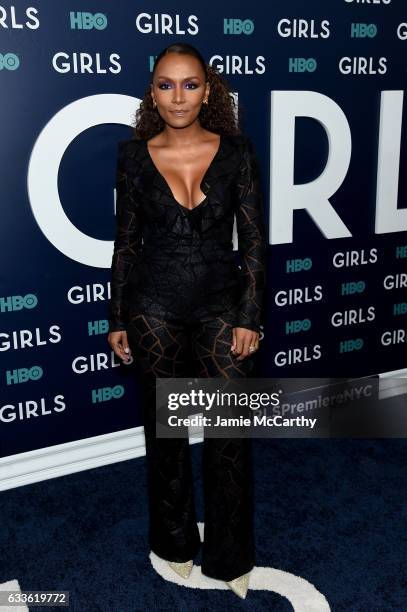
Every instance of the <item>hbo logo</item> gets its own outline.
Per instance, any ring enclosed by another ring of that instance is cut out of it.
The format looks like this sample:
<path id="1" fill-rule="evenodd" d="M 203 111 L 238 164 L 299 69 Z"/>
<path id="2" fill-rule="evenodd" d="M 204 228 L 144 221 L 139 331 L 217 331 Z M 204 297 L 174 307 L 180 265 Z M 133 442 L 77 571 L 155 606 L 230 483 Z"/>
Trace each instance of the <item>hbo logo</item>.
<path id="1" fill-rule="evenodd" d="M 393 315 L 402 315 L 407 313 L 407 303 L 405 302 L 401 302 L 401 303 L 393 305 Z"/>
<path id="2" fill-rule="evenodd" d="M 287 260 L 286 263 L 286 273 L 298 272 L 303 270 L 307 270 L 311 269 L 312 265 L 312 260 L 309 258 L 305 258 L 301 259 L 295 259 Z"/>
<path id="3" fill-rule="evenodd" d="M 96 403 L 101 402 L 108 401 L 112 399 L 117 399 L 121 398 L 124 394 L 124 387 L 121 385 L 117 385 L 112 388 L 108 387 L 97 389 L 92 390 L 92 403 Z"/>
<path id="4" fill-rule="evenodd" d="M 317 67 L 317 61 L 313 58 L 307 58 L 309 59 L 301 58 L 289 58 L 289 72 L 293 72 L 297 73 L 304 72 L 314 72 Z"/>
<path id="5" fill-rule="evenodd" d="M 18 56 L 13 53 L 8 53 L 4 54 L 0 54 L 0 70 L 4 69 L 9 70 L 15 70 L 19 67 L 20 63 Z"/>
<path id="6" fill-rule="evenodd" d="M 293 333 L 297 333 L 301 331 L 308 331 L 311 327 L 311 323 L 310 319 L 306 318 L 308 319 L 299 320 L 287 321 L 285 327 L 285 331 L 287 335 Z"/>
<path id="7" fill-rule="evenodd" d="M 102 13 L 97 13 L 93 14 L 88 12 L 76 12 L 70 11 L 70 25 L 71 29 L 88 30 L 95 29 L 100 30 L 104 30 L 107 26 L 107 17 Z"/>
<path id="8" fill-rule="evenodd" d="M 354 340 L 352 339 L 344 341 L 341 341 L 339 345 L 339 353 L 344 353 L 361 350 L 361 349 L 364 345 L 364 343 L 363 339 L 359 338 L 358 338 Z"/>
<path id="9" fill-rule="evenodd" d="M 4 297 L 0 297 L 0 312 L 12 312 L 24 309 L 31 309 L 37 306 L 38 302 L 37 296 L 34 294 L 27 294 L 24 296 L 17 296 L 19 295 Z"/>
<path id="10" fill-rule="evenodd" d="M 236 19 L 224 19 L 224 34 L 228 34 L 237 35 L 244 34 L 249 35 L 253 33 L 254 29 L 254 24 L 252 20 L 248 19 L 244 20 Z"/>
<path id="11" fill-rule="evenodd" d="M 351 37 L 354 38 L 368 38 L 366 37 L 372 38 L 376 37 L 378 30 L 376 25 L 372 23 L 373 24 L 357 23 L 351 23 Z"/>
<path id="12" fill-rule="evenodd" d="M 30 380 L 33 381 L 39 380 L 43 375 L 43 369 L 39 366 L 32 366 L 30 369 L 24 368 L 6 371 L 6 377 L 7 385 L 16 384 L 26 382 Z"/>
<path id="13" fill-rule="evenodd" d="M 357 293 L 363 293 L 366 287 L 366 285 L 365 281 L 361 281 L 355 282 L 356 281 L 351 281 L 346 283 L 342 283 L 341 288 L 341 295 L 351 295 Z"/>

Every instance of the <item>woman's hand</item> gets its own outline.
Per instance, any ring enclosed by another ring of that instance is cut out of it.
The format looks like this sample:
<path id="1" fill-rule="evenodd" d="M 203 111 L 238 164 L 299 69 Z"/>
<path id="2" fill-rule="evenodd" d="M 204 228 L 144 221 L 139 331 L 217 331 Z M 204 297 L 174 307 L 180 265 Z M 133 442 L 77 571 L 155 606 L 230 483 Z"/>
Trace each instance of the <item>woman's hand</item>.
<path id="1" fill-rule="evenodd" d="M 259 333 L 245 328 L 239 327 L 235 327 L 233 330 L 233 337 L 231 351 L 234 355 L 240 355 L 237 357 L 237 361 L 241 361 L 258 350 L 259 346 Z M 253 346 L 256 350 L 248 350 Z"/>
<path id="2" fill-rule="evenodd" d="M 128 344 L 127 335 L 127 331 L 115 331 L 109 333 L 108 338 L 108 342 L 115 354 L 125 362 L 127 363 L 131 357 L 131 351 Z"/>

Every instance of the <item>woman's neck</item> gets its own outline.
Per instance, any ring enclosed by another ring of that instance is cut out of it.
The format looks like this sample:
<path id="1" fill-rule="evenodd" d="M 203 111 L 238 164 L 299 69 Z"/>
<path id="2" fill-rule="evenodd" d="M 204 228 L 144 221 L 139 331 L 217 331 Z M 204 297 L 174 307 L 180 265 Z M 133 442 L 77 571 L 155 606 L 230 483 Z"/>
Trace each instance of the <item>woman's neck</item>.
<path id="1" fill-rule="evenodd" d="M 202 140 L 207 132 L 199 123 L 195 122 L 189 126 L 182 128 L 176 128 L 166 125 L 163 131 L 161 132 L 162 144 L 169 146 L 180 147 L 192 145 Z"/>

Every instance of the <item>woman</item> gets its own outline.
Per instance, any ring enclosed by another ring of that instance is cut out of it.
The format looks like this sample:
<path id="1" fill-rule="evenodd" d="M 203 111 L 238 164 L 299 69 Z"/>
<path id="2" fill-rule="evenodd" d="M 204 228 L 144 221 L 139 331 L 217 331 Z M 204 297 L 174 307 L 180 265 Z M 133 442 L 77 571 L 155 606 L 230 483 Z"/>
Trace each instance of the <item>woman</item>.
<path id="1" fill-rule="evenodd" d="M 258 164 L 250 139 L 241 134 L 235 120 L 234 103 L 225 80 L 206 63 L 194 47 L 183 43 L 169 46 L 155 60 L 151 83 L 138 110 L 133 139 L 119 142 L 116 193 L 117 228 L 112 263 L 108 342 L 116 354 L 127 363 L 133 354 L 142 385 L 149 500 L 149 540 L 151 549 L 183 577 L 188 577 L 201 543 L 196 520 L 188 439 L 155 438 L 155 377 L 246 377 L 253 368 L 253 354 L 258 350 L 265 281 L 266 242 Z M 250 571 L 255 563 L 250 438 L 219 439 L 203 438 L 204 534 L 202 553 L 202 574 L 225 581 L 241 598 L 246 596 Z M 242 263 L 241 271 L 234 261 L 232 234 L 235 215 Z"/>

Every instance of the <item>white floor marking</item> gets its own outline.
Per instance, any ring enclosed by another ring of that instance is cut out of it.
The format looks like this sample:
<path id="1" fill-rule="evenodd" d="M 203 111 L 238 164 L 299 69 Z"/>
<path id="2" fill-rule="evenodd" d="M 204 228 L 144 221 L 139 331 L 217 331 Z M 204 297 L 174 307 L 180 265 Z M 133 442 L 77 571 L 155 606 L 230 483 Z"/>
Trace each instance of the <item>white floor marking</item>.
<path id="1" fill-rule="evenodd" d="M 269 567 L 259 567 L 255 566 L 251 572 L 247 598 L 250 598 L 250 590 L 266 590 L 277 593 L 288 600 L 293 607 L 295 612 L 329 612 L 331 609 L 325 597 L 311 583 L 297 575 Z M 188 588 L 203 589 L 218 589 L 231 591 L 223 581 L 210 578 L 202 574 L 200 566 L 194 565 L 190 575 L 186 580 L 180 577 L 168 566 L 167 562 L 151 551 L 150 558 L 152 565 L 158 574 L 166 580 Z M 201 541 L 203 541 L 203 522 L 198 522 Z"/>
<path id="2" fill-rule="evenodd" d="M 17 591 L 21 592 L 21 589 L 18 580 L 14 579 L 4 583 L 0 583 L 0 591 Z M 0 606 L 1 612 L 29 612 L 29 608 L 24 605 L 20 606 Z"/>

